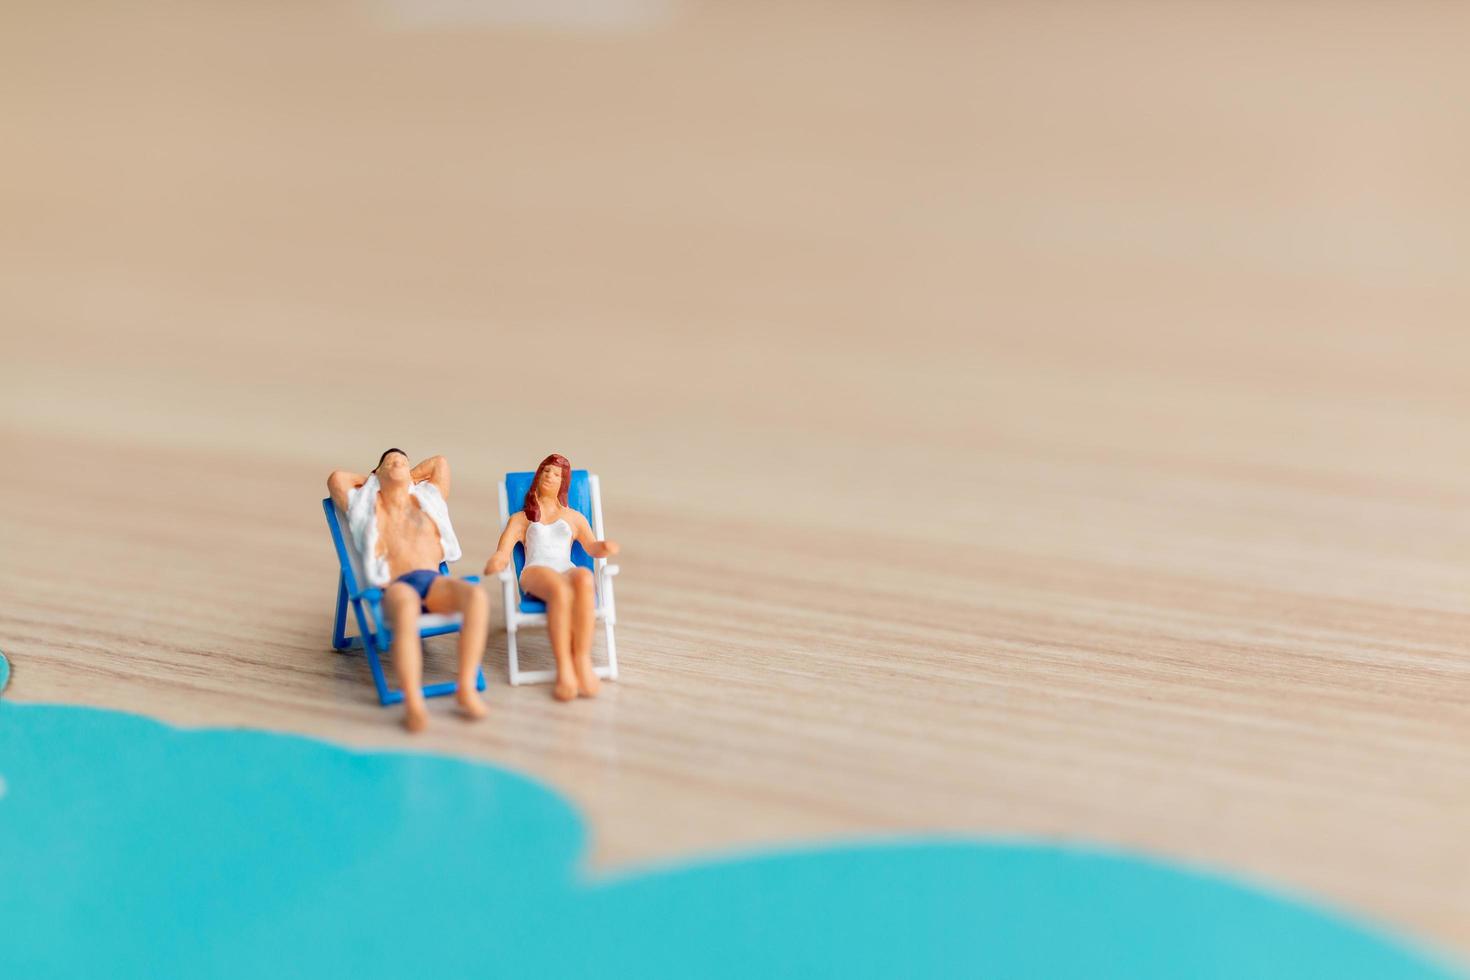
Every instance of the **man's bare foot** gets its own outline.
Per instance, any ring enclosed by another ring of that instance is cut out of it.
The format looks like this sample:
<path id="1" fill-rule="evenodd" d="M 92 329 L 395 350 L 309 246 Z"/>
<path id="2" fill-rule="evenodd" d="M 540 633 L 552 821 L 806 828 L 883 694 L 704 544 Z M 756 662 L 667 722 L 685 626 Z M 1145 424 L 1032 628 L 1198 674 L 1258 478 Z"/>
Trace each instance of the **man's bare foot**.
<path id="1" fill-rule="evenodd" d="M 579 694 L 584 697 L 595 697 L 600 689 L 600 680 L 597 676 L 589 655 L 576 661 L 576 670 L 578 682 Z"/>
<path id="2" fill-rule="evenodd" d="M 424 730 L 428 721 L 427 705 L 421 696 L 415 699 L 405 699 L 404 706 L 403 725 L 411 733 L 418 733 Z"/>
<path id="3" fill-rule="evenodd" d="M 577 697 L 578 687 L 575 679 L 558 674 L 553 689 L 553 695 L 557 700 L 565 702 L 573 700 Z"/>
<path id="4" fill-rule="evenodd" d="M 472 721 L 483 718 L 488 714 L 488 708 L 478 694 L 473 685 L 461 685 L 456 694 L 456 702 L 461 714 Z"/>

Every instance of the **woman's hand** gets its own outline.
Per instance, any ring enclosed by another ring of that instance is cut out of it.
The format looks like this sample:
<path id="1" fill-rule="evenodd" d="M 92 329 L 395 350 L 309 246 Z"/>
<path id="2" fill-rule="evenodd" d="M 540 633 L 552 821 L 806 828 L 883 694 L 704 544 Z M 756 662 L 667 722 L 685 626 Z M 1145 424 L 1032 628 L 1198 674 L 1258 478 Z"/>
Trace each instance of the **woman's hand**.
<path id="1" fill-rule="evenodd" d="M 609 558 L 616 556 L 619 552 L 619 547 L 617 543 L 611 540 L 599 542 L 601 554 L 594 557 Z"/>
<path id="2" fill-rule="evenodd" d="M 483 574 L 487 576 L 497 575 L 506 568 L 509 562 L 509 557 L 501 553 L 497 552 L 488 559 L 484 568 Z"/>

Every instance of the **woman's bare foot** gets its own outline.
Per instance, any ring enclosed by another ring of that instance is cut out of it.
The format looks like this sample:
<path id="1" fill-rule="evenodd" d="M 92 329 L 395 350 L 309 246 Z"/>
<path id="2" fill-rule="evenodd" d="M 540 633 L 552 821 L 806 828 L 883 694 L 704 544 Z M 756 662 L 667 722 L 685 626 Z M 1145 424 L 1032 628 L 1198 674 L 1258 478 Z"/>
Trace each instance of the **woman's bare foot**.
<path id="1" fill-rule="evenodd" d="M 600 680 L 597 676 L 589 654 L 576 660 L 576 670 L 580 695 L 586 697 L 595 697 L 600 689 Z"/>
<path id="2" fill-rule="evenodd" d="M 560 701 L 571 701 L 577 697 L 578 686 L 574 678 L 558 674 L 553 689 L 553 696 Z"/>
<path id="3" fill-rule="evenodd" d="M 403 725 L 411 733 L 418 733 L 424 730 L 428 721 L 428 714 L 425 700 L 421 697 L 418 698 L 405 698 L 404 705 Z"/>
<path id="4" fill-rule="evenodd" d="M 473 685 L 461 685 L 456 694 L 456 702 L 461 714 L 471 720 L 477 720 L 485 717 L 488 713 L 488 708 L 478 694 Z"/>

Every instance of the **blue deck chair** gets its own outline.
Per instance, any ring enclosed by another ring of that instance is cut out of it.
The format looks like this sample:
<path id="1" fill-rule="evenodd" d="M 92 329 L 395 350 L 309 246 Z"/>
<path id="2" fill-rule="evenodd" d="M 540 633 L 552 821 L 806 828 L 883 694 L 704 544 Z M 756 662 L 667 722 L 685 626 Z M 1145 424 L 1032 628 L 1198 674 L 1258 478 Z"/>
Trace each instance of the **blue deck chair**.
<path id="1" fill-rule="evenodd" d="M 507 637 L 509 681 L 513 685 L 550 682 L 555 678 L 555 670 L 521 671 L 518 664 L 517 633 L 519 626 L 546 623 L 545 603 L 519 590 L 519 578 L 525 563 L 524 545 L 518 543 L 514 548 L 513 567 L 498 573 L 502 583 Z M 573 542 L 572 563 L 593 570 L 596 593 L 596 619 L 603 623 L 606 637 L 607 665 L 594 667 L 599 678 L 616 680 L 618 673 L 614 628 L 616 620 L 612 578 L 618 574 L 618 567 L 607 563 L 605 559 L 592 559 L 579 543 Z M 585 470 L 572 470 L 567 504 L 587 517 L 596 539 L 604 540 L 599 478 Z M 500 527 L 503 532 L 510 518 L 510 501 L 514 501 L 518 511 L 535 476 L 534 472 L 508 472 L 499 486 Z"/>
<path id="2" fill-rule="evenodd" d="M 365 649 L 381 704 L 385 706 L 401 702 L 404 692 L 389 687 L 380 659 L 391 648 L 391 631 L 382 610 L 382 589 L 376 588 L 359 589 L 357 570 L 362 566 L 356 559 L 355 547 L 343 532 L 335 505 L 329 496 L 322 503 L 340 565 L 339 584 L 332 640 L 333 648 L 342 653 Z M 420 635 L 424 638 L 460 632 L 462 621 L 461 614 L 422 614 L 420 618 Z M 433 697 L 455 693 L 459 687 L 456 681 L 423 686 L 424 697 Z M 355 614 L 358 626 L 358 636 L 346 636 L 347 614 L 349 605 Z M 476 689 L 483 691 L 486 685 L 482 669 L 477 668 Z M 441 561 L 439 570 L 442 574 L 450 574 L 447 564 Z M 479 582 L 479 577 L 465 576 L 464 581 Z"/>

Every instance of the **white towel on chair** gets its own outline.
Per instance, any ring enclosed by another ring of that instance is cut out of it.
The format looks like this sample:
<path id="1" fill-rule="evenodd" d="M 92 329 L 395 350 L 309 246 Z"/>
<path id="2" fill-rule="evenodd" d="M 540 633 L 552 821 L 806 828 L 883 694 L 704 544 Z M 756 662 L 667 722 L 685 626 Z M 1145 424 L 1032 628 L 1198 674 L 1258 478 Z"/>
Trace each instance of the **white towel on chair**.
<path id="1" fill-rule="evenodd" d="M 391 575 L 386 557 L 377 555 L 378 529 L 376 519 L 376 503 L 380 488 L 377 476 L 371 473 L 366 482 L 349 493 L 346 517 L 348 535 L 356 553 L 360 572 L 369 585 L 380 587 L 389 583 Z M 439 532 L 444 562 L 458 561 L 462 553 L 450 521 L 447 503 L 433 482 L 423 481 L 411 485 L 410 492 L 426 515 L 433 520 Z"/>

